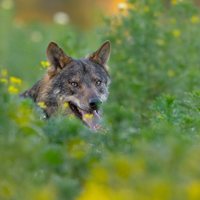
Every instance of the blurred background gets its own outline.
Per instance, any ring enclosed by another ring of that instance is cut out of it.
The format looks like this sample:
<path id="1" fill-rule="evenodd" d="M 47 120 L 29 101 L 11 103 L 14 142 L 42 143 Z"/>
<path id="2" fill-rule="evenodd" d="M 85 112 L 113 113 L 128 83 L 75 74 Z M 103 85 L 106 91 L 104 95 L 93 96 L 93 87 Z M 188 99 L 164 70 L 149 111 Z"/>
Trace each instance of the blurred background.
<path id="1" fill-rule="evenodd" d="M 95 47 L 99 36 L 91 33 L 91 30 L 102 25 L 104 16 L 112 15 L 118 12 L 118 8 L 119 0 L 111 1 L 94 1 L 88 0 L 84 1 L 60 0 L 56 1 L 52 0 L 32 0 L 28 1 L 24 0 L 0 0 L 0 38 L 1 42 L 0 47 L 1 58 L 0 65 L 2 66 L 6 65 L 12 67 L 12 71 L 18 75 L 22 73 L 27 74 L 27 78 L 31 79 L 33 75 L 34 66 L 37 66 L 39 60 L 45 59 L 45 48 L 51 40 L 64 43 L 64 47 L 67 47 L 67 43 L 71 43 L 73 42 L 78 44 L 82 40 L 86 40 L 87 37 L 94 41 L 90 43 Z M 71 38 L 70 33 L 80 35 L 76 39 L 79 41 L 75 41 Z M 30 74 L 25 73 L 27 68 L 29 70 Z M 37 53 L 33 56 L 31 56 L 32 52 Z M 72 50 L 69 49 L 70 54 Z M 20 71 L 23 67 L 24 70 Z M 77 33 L 73 33 L 74 30 Z M 87 52 L 87 50 L 82 50 Z"/>
<path id="2" fill-rule="evenodd" d="M 12 71 L 18 75 L 22 74 L 27 76 L 27 78 L 31 80 L 34 76 L 34 66 L 38 66 L 38 60 L 45 60 L 45 49 L 49 41 L 55 41 L 63 43 L 64 48 L 68 48 L 69 53 L 75 53 L 75 56 L 79 56 L 89 52 L 88 51 L 87 47 L 82 50 L 73 52 L 74 46 L 72 50 L 69 43 L 73 43 L 73 45 L 87 43 L 83 41 L 89 40 L 91 43 L 90 49 L 95 47 L 98 44 L 99 38 L 98 28 L 102 27 L 106 17 L 120 15 L 120 11 L 126 9 L 125 1 L 121 0 L 112 0 L 108 1 L 104 0 L 100 1 L 84 0 L 60 0 L 56 1 L 52 0 L 28 0 L 30 1 L 22 0 L 0 0 L 0 41 L 1 39 L 0 50 L 1 56 L 0 65 L 5 66 L 12 67 Z M 170 3 L 170 0 L 165 0 L 165 8 L 169 7 Z M 200 5 L 200 0 L 195 1 L 196 6 Z M 71 38 L 71 34 L 75 34 L 78 36 Z M 29 56 L 35 51 L 35 56 Z M 30 73 L 27 73 L 27 68 Z"/>
<path id="3" fill-rule="evenodd" d="M 97 23 L 103 19 L 99 16 L 106 15 L 111 15 L 115 14 L 119 11 L 118 7 L 120 3 L 126 2 L 122 0 L 108 0 L 110 1 L 102 0 L 94 0 L 96 1 L 88 0 L 60 0 L 56 1 L 52 0 L 32 0 L 28 1 L 22 0 L 14 0 L 12 1 L 4 1 L 3 3 L 8 9 L 15 5 L 16 10 L 15 19 L 22 22 L 26 22 L 35 21 L 39 20 L 40 21 L 52 23 L 53 19 L 55 19 L 56 13 L 63 12 L 68 16 L 69 23 L 85 29 L 89 27 L 93 26 Z M 199 6 L 200 1 L 196 0 L 196 2 Z"/>
<path id="4" fill-rule="evenodd" d="M 66 18 L 67 18 L 66 22 L 79 27 L 83 29 L 87 29 L 94 25 L 99 23 L 103 19 L 99 16 L 106 15 L 110 15 L 115 14 L 118 10 L 118 4 L 123 2 L 119 0 L 107 1 L 105 0 L 101 1 L 95 0 L 97 1 L 88 0 L 82 1 L 84 0 L 60 0 L 56 1 L 50 0 L 51 1 L 45 0 L 42 1 L 36 0 L 27 1 L 23 0 L 15 0 L 16 10 L 16 20 L 27 22 L 39 20 L 47 23 L 51 23 L 56 20 L 56 14 L 62 13 L 66 14 Z"/>
<path id="5" fill-rule="evenodd" d="M 200 193 L 200 72 L 200 0 L 100 0 L 0 0 L 0 200 L 130 200 L 200 200 Z M 112 80 L 109 99 L 102 107 L 103 112 L 102 129 L 96 132 L 90 130 L 73 117 L 57 115 L 46 121 L 42 120 L 42 110 L 27 99 L 21 99 L 17 96 L 24 90 L 32 86 L 44 74 L 48 67 L 46 60 L 46 47 L 50 41 L 57 42 L 65 51 L 69 55 L 76 58 L 83 57 L 97 49 L 106 39 L 111 41 L 112 51 L 109 63 L 109 71 Z"/>

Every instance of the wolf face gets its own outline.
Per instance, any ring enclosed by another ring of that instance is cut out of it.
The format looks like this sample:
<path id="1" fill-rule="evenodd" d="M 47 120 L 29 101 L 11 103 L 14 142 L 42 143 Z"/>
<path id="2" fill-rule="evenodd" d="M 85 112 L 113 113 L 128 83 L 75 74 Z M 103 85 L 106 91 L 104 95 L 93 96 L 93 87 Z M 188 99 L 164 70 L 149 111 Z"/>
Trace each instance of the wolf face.
<path id="1" fill-rule="evenodd" d="M 35 103 L 42 102 L 46 103 L 45 104 L 44 112 L 48 118 L 55 113 L 56 113 L 58 109 L 66 104 L 64 114 L 73 114 L 84 122 L 88 126 L 93 129 L 98 129 L 98 120 L 100 117 L 99 108 L 100 104 L 107 100 L 108 94 L 108 86 L 110 82 L 110 78 L 108 73 L 106 64 L 109 58 L 110 52 L 110 42 L 107 41 L 96 51 L 87 57 L 79 59 L 74 59 L 66 54 L 64 52 L 56 43 L 51 42 L 47 49 L 47 57 L 51 65 L 51 66 L 43 78 L 39 81 L 30 89 L 24 92 L 21 96 L 25 97 L 29 97 L 33 99 Z"/>

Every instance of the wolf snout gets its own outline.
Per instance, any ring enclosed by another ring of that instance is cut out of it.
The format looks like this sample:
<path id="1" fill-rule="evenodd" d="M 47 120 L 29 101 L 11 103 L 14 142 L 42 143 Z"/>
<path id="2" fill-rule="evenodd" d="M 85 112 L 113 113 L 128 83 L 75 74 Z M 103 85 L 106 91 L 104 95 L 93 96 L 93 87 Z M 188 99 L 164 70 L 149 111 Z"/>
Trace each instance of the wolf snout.
<path id="1" fill-rule="evenodd" d="M 96 110 L 97 110 L 99 106 L 102 102 L 99 98 L 92 98 L 90 99 L 89 100 L 89 105 L 91 109 Z"/>

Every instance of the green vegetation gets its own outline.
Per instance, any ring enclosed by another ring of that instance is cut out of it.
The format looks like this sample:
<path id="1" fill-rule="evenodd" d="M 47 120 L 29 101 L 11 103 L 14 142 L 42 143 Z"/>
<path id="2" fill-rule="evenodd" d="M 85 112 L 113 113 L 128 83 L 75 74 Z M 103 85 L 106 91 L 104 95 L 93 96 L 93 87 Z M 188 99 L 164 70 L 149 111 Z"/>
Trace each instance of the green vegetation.
<path id="1" fill-rule="evenodd" d="M 22 25 L 14 23 L 12 17 L 12 12 L 1 10 L 0 49 L 1 62 L 0 85 L 0 200 L 68 200 L 72 199 L 81 200 L 140 200 L 155 199 L 196 200 L 200 199 L 200 144 L 200 38 L 200 22 L 199 9 L 187 0 L 172 0 L 170 4 L 155 0 L 148 1 L 130 0 L 126 7 L 122 9 L 119 15 L 105 20 L 105 25 L 101 29 L 101 35 L 96 38 L 94 32 L 85 34 L 76 31 L 59 25 L 44 25 L 40 24 Z M 45 60 L 45 49 L 48 43 L 52 38 L 60 44 L 71 55 L 75 57 L 83 56 L 95 48 L 105 39 L 109 39 L 112 44 L 112 52 L 110 62 L 110 70 L 112 81 L 109 100 L 104 106 L 103 131 L 95 133 L 89 130 L 76 119 L 67 117 L 59 116 L 46 121 L 41 120 L 42 112 L 29 100 L 20 100 L 17 94 L 30 85 L 44 73 L 40 61 Z"/>

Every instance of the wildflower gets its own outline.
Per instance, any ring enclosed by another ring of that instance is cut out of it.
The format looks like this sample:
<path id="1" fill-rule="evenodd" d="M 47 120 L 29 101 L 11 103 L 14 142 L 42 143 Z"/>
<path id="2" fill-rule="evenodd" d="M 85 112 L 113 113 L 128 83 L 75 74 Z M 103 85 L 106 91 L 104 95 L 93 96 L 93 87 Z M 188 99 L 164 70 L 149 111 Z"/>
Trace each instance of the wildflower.
<path id="1" fill-rule="evenodd" d="M 180 30 L 176 29 L 172 31 L 173 36 L 177 38 L 180 37 L 181 33 Z"/>
<path id="2" fill-rule="evenodd" d="M 40 108 L 45 109 L 47 107 L 45 103 L 46 102 L 38 102 L 37 104 Z"/>
<path id="3" fill-rule="evenodd" d="M 18 88 L 14 87 L 16 86 L 10 85 L 8 88 L 8 92 L 11 94 L 18 94 L 19 92 Z"/>
<path id="4" fill-rule="evenodd" d="M 85 114 L 83 117 L 86 119 L 92 119 L 93 118 L 93 114 Z"/>
<path id="5" fill-rule="evenodd" d="M 200 22 L 200 18 L 197 16 L 193 15 L 190 19 L 191 23 L 195 24 Z"/>
<path id="6" fill-rule="evenodd" d="M 0 82 L 6 84 L 8 83 L 8 80 L 5 78 L 0 78 Z"/>
<path id="7" fill-rule="evenodd" d="M 171 0 L 171 4 L 173 5 L 177 5 L 179 3 L 183 1 L 181 0 Z"/>
<path id="8" fill-rule="evenodd" d="M 95 200 L 93 199 L 98 200 L 108 200 L 115 199 L 112 196 L 112 192 L 109 187 L 107 187 L 103 185 L 93 182 L 92 183 L 91 181 L 86 184 L 85 189 L 81 195 L 79 196 L 77 200 Z M 116 196 L 115 197 L 116 199 Z"/>
<path id="9" fill-rule="evenodd" d="M 66 109 L 69 107 L 69 103 L 67 102 L 66 101 L 63 105 L 63 108 Z"/>
<path id="10" fill-rule="evenodd" d="M 47 61 L 41 61 L 40 64 L 41 64 L 43 68 L 48 68 L 50 65 L 51 64 Z"/>
<path id="11" fill-rule="evenodd" d="M 190 184 L 188 188 L 188 192 L 189 198 L 191 200 L 195 200 L 200 199 L 200 189 L 199 191 L 200 186 L 200 182 L 194 182 Z"/>
<path id="12" fill-rule="evenodd" d="M 10 78 L 10 82 L 13 84 L 18 84 L 19 86 L 22 82 L 22 80 L 16 77 L 11 76 Z"/>
<path id="13" fill-rule="evenodd" d="M 12 185 L 9 184 L 11 183 L 6 182 L 2 182 L 1 185 L 1 197 L 4 199 L 12 199 L 13 197 L 13 191 L 14 193 Z"/>
<path id="14" fill-rule="evenodd" d="M 174 5 L 178 4 L 177 3 L 177 0 L 171 0 L 171 4 Z"/>

